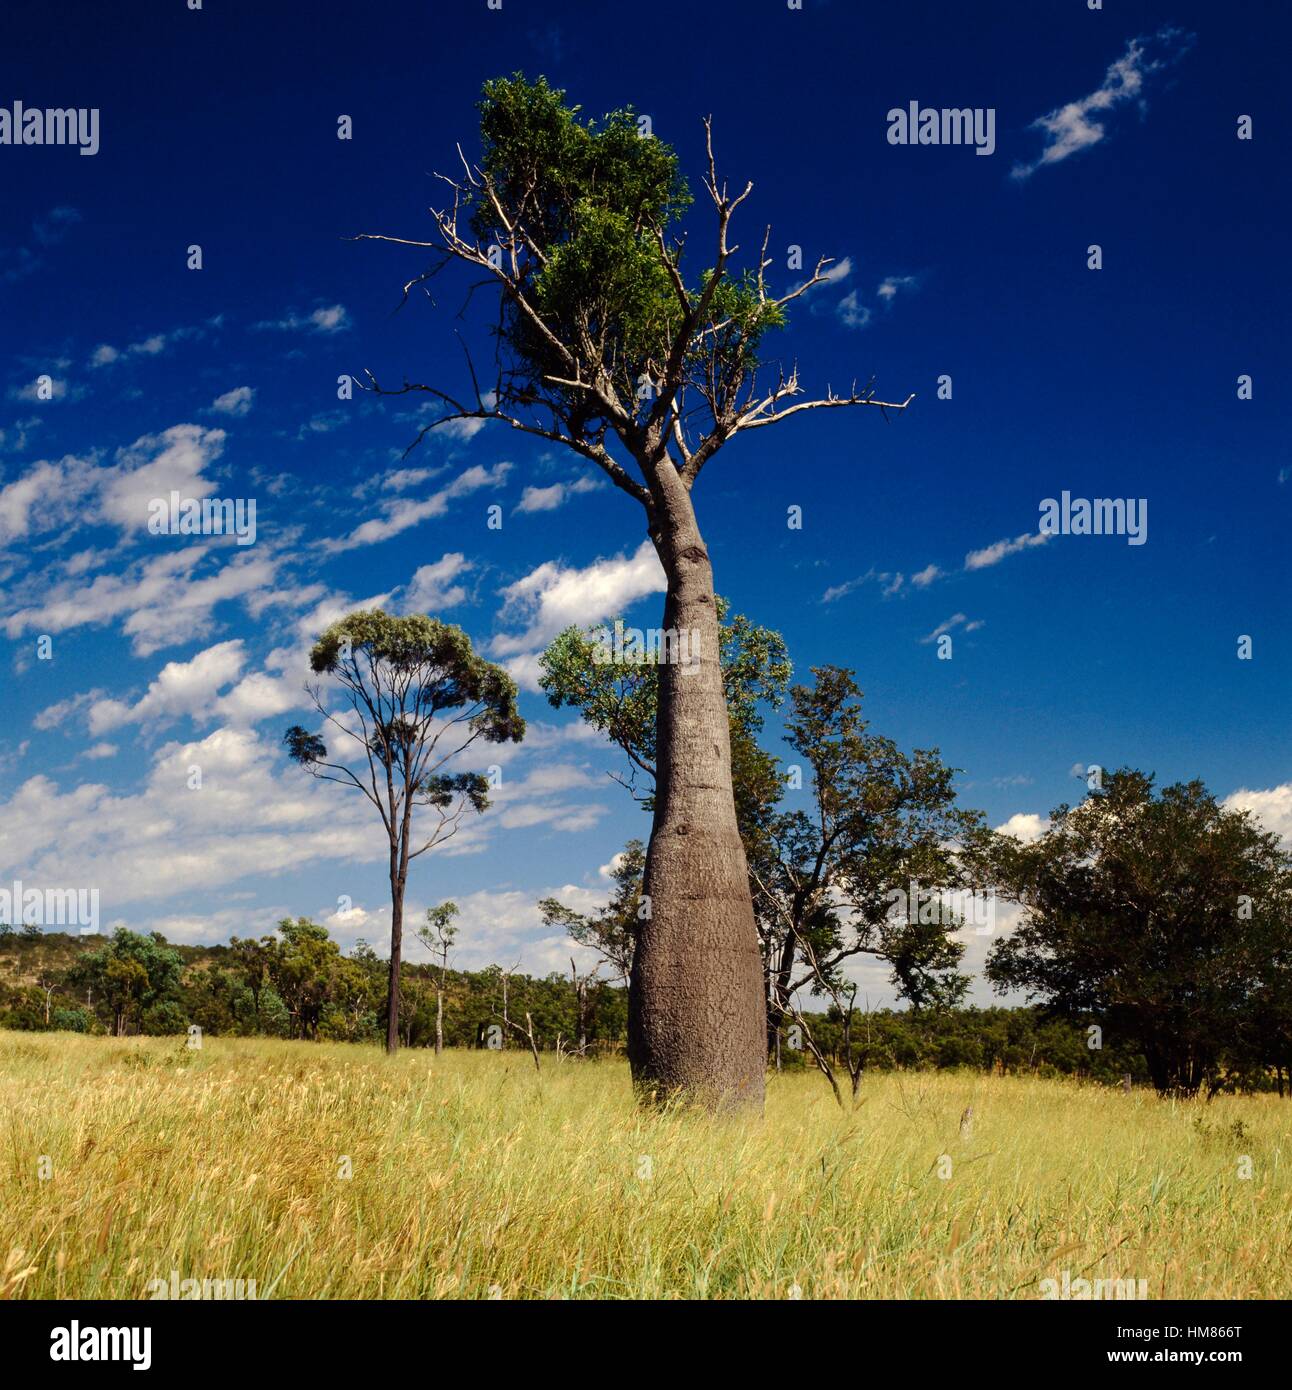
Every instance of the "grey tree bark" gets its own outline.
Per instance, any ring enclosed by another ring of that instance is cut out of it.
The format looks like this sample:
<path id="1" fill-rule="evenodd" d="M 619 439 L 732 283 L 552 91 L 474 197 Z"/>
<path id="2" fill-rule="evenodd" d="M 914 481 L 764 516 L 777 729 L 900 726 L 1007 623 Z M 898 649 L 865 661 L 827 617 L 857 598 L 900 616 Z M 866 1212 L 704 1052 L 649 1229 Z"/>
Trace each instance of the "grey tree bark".
<path id="1" fill-rule="evenodd" d="M 660 666 L 657 726 L 657 793 L 643 887 L 650 913 L 640 924 L 629 994 L 629 1058 L 638 1091 L 663 1100 L 680 1091 L 718 1106 L 763 1106 L 766 1059 L 766 1019 L 761 956 L 733 797 L 728 715 L 719 659 L 719 636 L 711 565 L 686 488 L 671 466 L 656 473 L 656 528 L 652 537 L 668 580 L 663 626 L 668 633 L 686 633 L 698 657 L 697 670 L 672 660 Z"/>

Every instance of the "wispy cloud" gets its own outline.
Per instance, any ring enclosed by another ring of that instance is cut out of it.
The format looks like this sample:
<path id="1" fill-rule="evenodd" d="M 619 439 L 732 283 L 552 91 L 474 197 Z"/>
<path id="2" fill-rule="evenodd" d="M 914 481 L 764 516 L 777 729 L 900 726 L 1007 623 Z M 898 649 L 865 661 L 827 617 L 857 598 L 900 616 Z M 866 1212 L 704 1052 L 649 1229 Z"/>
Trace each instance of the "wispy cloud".
<path id="1" fill-rule="evenodd" d="M 153 333 L 121 348 L 108 343 L 100 343 L 89 356 L 89 367 L 97 369 L 113 365 L 130 359 L 158 357 L 176 344 L 188 340 L 200 340 L 206 337 L 209 330 L 221 326 L 218 317 L 200 325 L 183 326 L 169 331 Z"/>
<path id="2" fill-rule="evenodd" d="M 873 566 L 864 574 L 828 588 L 820 599 L 823 604 L 833 603 L 870 583 L 878 585 L 884 598 L 900 594 L 904 597 L 913 590 L 924 590 L 953 574 L 970 573 L 993 566 L 1008 556 L 1045 543 L 1049 538 L 1048 534 L 1036 532 L 1003 539 L 967 553 L 962 568 L 945 569 L 933 562 L 908 576 L 901 571 L 881 570 Z"/>
<path id="3" fill-rule="evenodd" d="M 876 293 L 879 298 L 886 302 L 891 302 L 897 295 L 901 291 L 914 288 L 917 284 L 917 277 L 910 275 L 886 277 L 878 287 Z"/>
<path id="4" fill-rule="evenodd" d="M 890 597 L 901 590 L 905 582 L 905 576 L 900 572 L 880 571 L 873 567 L 864 574 L 841 584 L 828 588 L 822 596 L 821 602 L 827 604 L 846 596 L 868 583 L 873 582 L 880 586 L 883 597 Z"/>
<path id="5" fill-rule="evenodd" d="M 1045 145 L 1039 157 L 1033 162 L 1016 164 L 1011 172 L 1014 179 L 1025 180 L 1043 166 L 1055 164 L 1102 141 L 1107 133 L 1103 118 L 1116 107 L 1137 98 L 1144 107 L 1143 94 L 1146 78 L 1178 61 L 1192 47 L 1194 36 L 1174 27 L 1165 26 L 1152 35 L 1133 38 L 1120 58 L 1111 64 L 1100 87 L 1086 96 L 1070 102 L 1033 121 L 1030 127 L 1045 132 Z"/>
<path id="6" fill-rule="evenodd" d="M 927 587 L 944 574 L 938 565 L 931 563 L 911 576 L 911 583 L 917 588 L 923 589 Z"/>
<path id="7" fill-rule="evenodd" d="M 983 620 L 969 620 L 964 612 L 957 612 L 934 628 L 932 632 L 919 639 L 921 644 L 931 644 L 941 637 L 960 627 L 967 633 L 975 631 L 981 628 L 985 625 Z"/>
<path id="8" fill-rule="evenodd" d="M 969 572 L 993 566 L 1008 556 L 1045 543 L 1049 538 L 1049 534 L 1037 532 L 1025 532 L 1012 539 L 1003 539 L 983 548 L 969 552 L 965 558 L 964 569 Z"/>
<path id="9" fill-rule="evenodd" d="M 648 595 L 666 591 L 664 572 L 651 542 L 644 540 L 634 553 L 598 559 L 583 568 L 567 566 L 555 561 L 545 562 L 503 590 L 504 603 L 499 618 L 505 624 L 524 622 L 523 631 L 498 636 L 493 643 L 494 655 L 509 659 L 503 664 L 524 687 L 537 690 L 537 660 L 540 650 L 568 626 L 586 627 L 627 610 L 631 604 Z"/>
<path id="10" fill-rule="evenodd" d="M 301 331 L 331 334 L 348 329 L 351 325 L 348 312 L 343 305 L 336 304 L 317 308 L 305 315 L 293 310 L 280 319 L 261 321 L 253 326 L 258 330 L 296 332 Z"/>
<path id="11" fill-rule="evenodd" d="M 858 291 L 854 289 L 841 299 L 836 307 L 836 313 L 846 327 L 857 329 L 864 328 L 869 322 L 872 316 L 871 309 L 861 303 Z"/>
<path id="12" fill-rule="evenodd" d="M 33 380 L 18 387 L 11 388 L 9 394 L 11 399 L 30 402 L 60 401 L 77 399 L 84 394 L 84 388 L 71 385 L 66 378 L 55 377 L 50 374 L 42 374 Z"/>
<path id="13" fill-rule="evenodd" d="M 415 572 L 403 596 L 402 606 L 405 611 L 431 614 L 461 604 L 467 597 L 467 590 L 455 580 L 475 567 L 461 552 L 451 552 L 443 555 L 439 561 L 420 566 Z"/>
<path id="14" fill-rule="evenodd" d="M 835 306 L 836 315 L 847 327 L 855 329 L 865 328 L 872 320 L 874 312 L 864 301 L 860 290 L 852 289 Z M 915 275 L 888 275 L 880 281 L 874 292 L 877 302 L 886 309 L 891 307 L 899 293 L 911 292 L 918 287 L 919 277 Z"/>
<path id="15" fill-rule="evenodd" d="M 515 510 L 520 513 L 530 513 L 556 510 L 573 496 L 597 490 L 602 486 L 595 477 L 580 477 L 569 483 L 559 482 L 546 487 L 526 486 Z"/>
<path id="16" fill-rule="evenodd" d="M 210 409 L 217 413 L 240 417 L 248 414 L 252 407 L 256 388 L 242 386 L 230 390 L 217 397 L 212 403 Z"/>
<path id="17" fill-rule="evenodd" d="M 0 247 L 0 282 L 16 282 L 36 272 L 43 263 L 42 250 L 55 246 L 63 241 L 68 231 L 82 220 L 79 210 L 69 206 L 58 206 L 33 220 L 31 227 L 31 243 L 8 247 Z"/>
<path id="18" fill-rule="evenodd" d="M 323 542 L 323 548 L 331 554 L 387 540 L 431 518 L 445 515 L 450 502 L 483 488 L 502 486 L 512 469 L 512 463 L 503 461 L 488 468 L 478 465 L 466 470 L 444 488 L 422 499 L 399 496 L 381 501 L 379 515 L 360 524 L 345 537 Z"/>

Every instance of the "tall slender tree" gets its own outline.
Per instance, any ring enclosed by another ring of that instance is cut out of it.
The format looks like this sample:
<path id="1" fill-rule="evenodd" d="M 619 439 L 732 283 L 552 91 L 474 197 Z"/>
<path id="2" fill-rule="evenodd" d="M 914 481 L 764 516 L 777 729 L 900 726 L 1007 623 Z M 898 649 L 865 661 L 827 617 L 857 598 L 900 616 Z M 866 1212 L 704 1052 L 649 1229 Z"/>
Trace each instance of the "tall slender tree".
<path id="1" fill-rule="evenodd" d="M 759 350 L 768 331 L 785 325 L 787 305 L 826 279 L 827 259 L 780 295 L 767 284 L 769 230 L 753 263 L 737 269 L 730 223 L 753 186 L 733 195 L 718 174 L 707 120 L 704 184 L 713 212 L 709 264 L 694 275 L 684 265 L 679 223 L 691 200 L 674 151 L 628 108 L 586 121 L 548 82 L 518 76 L 486 82 L 480 107 L 481 156 L 447 178 L 447 205 L 434 210 L 431 240 L 364 233 L 364 237 L 434 251 L 431 265 L 405 285 L 405 295 L 452 263 L 478 272 L 498 296 L 493 370 L 483 380 L 468 350 L 469 393 L 455 394 L 424 382 L 385 387 L 369 372 L 369 389 L 390 393 L 425 393 L 442 408 L 424 432 L 451 420 L 495 420 L 576 453 L 637 503 L 667 579 L 663 628 L 684 638 L 690 660 L 661 667 L 656 736 L 657 786 L 644 885 L 652 911 L 639 936 L 630 989 L 629 1054 L 635 1080 L 646 1094 L 685 1092 L 710 1102 L 761 1105 L 765 1070 L 765 1013 L 759 944 L 732 791 L 731 747 L 720 665 L 713 573 L 691 494 L 704 467 L 733 439 L 811 410 L 862 407 L 903 410 L 910 401 L 882 402 L 871 385 L 805 400 L 796 368 L 760 371 Z"/>
<path id="2" fill-rule="evenodd" d="M 448 959 L 458 932 L 455 920 L 459 914 L 458 905 L 452 901 L 447 901 L 427 909 L 425 925 L 418 929 L 417 937 L 433 956 L 438 958 L 439 967 L 436 990 L 436 1015 L 435 1054 L 440 1055 L 443 1050 L 443 1004 L 447 981 Z"/>
<path id="3" fill-rule="evenodd" d="M 405 890 L 411 861 L 455 835 L 466 811 L 482 812 L 488 807 L 487 782 L 480 774 L 444 771 L 448 763 L 476 742 L 520 741 L 526 728 L 516 709 L 517 687 L 508 674 L 477 655 L 462 629 L 421 615 L 393 617 L 380 610 L 357 611 L 328 627 L 311 649 L 311 670 L 338 683 L 349 707 L 346 719 L 335 715 L 320 684 L 306 688 L 323 721 L 349 742 L 342 745 L 354 758 L 330 759 L 324 737 L 294 725 L 283 737 L 289 756 L 314 776 L 359 790 L 377 810 L 387 837 L 392 910 L 387 1019 L 387 1050 L 393 1053 L 399 1046 L 399 1000 Z"/>

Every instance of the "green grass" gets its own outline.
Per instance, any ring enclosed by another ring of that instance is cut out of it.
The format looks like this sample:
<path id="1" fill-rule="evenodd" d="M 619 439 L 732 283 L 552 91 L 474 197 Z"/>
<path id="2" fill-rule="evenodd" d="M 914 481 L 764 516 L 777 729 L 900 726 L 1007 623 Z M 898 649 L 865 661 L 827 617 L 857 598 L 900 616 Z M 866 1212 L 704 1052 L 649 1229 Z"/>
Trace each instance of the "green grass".
<path id="1" fill-rule="evenodd" d="M 0 1032 L 0 1297 L 142 1298 L 156 1277 L 254 1279 L 261 1297 L 751 1298 L 1036 1298 L 1046 1277 L 1146 1279 L 1149 1298 L 1286 1298 L 1292 1290 L 1292 1104 L 1271 1097 L 1176 1103 L 1068 1082 L 947 1073 L 868 1076 L 857 1111 L 841 1113 L 817 1074 L 771 1076 L 764 1120 L 635 1109 L 623 1063 L 545 1059 L 541 1077 L 524 1054 L 406 1052 L 392 1060 L 360 1046 L 208 1038 L 196 1053 L 179 1041 Z M 961 1139 L 960 1114 L 973 1105 L 972 1135 Z M 1252 1178 L 1239 1177 L 1242 1156 L 1251 1157 Z"/>

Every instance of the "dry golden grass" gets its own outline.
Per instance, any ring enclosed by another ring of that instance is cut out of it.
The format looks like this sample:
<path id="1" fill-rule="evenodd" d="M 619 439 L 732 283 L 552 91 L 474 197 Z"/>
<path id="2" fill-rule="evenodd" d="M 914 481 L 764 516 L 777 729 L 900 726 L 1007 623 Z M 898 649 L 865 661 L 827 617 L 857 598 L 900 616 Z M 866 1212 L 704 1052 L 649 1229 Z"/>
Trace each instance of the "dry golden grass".
<path id="1" fill-rule="evenodd" d="M 764 1121 L 636 1110 L 623 1064 L 546 1060 L 541 1078 L 523 1054 L 405 1052 L 392 1061 L 370 1048 L 211 1038 L 195 1053 L 178 1041 L 0 1033 L 0 1297 L 140 1298 L 153 1278 L 255 1279 L 259 1297 L 1037 1298 L 1042 1278 L 1145 1278 L 1150 1298 L 1286 1298 L 1292 1290 L 1292 1105 L 1272 1097 L 1181 1104 L 1069 1083 L 945 1073 L 871 1076 L 855 1113 L 840 1113 L 819 1075 L 772 1076 Z M 960 1114 L 973 1105 L 972 1136 L 960 1138 Z"/>

